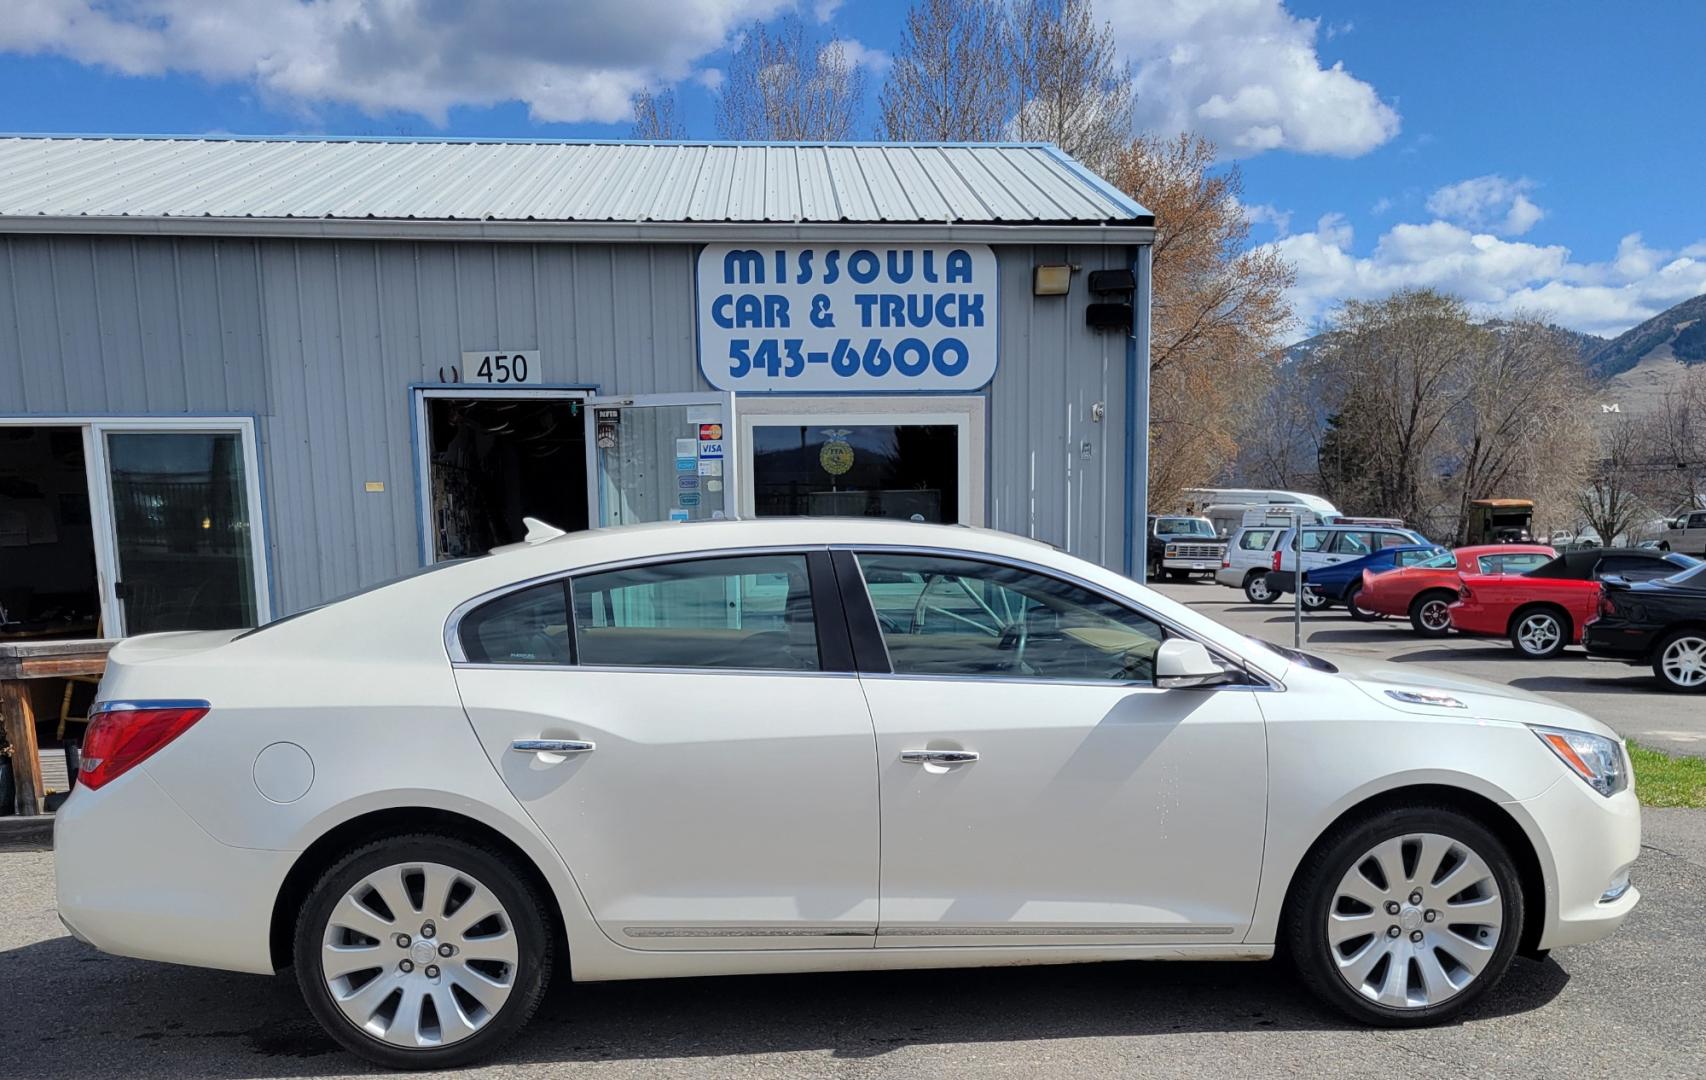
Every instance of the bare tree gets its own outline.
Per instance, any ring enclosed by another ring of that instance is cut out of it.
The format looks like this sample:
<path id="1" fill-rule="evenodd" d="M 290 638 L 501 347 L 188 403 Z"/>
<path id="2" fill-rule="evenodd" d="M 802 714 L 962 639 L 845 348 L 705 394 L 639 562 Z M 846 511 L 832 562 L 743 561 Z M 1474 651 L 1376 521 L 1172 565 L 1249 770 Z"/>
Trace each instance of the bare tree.
<path id="1" fill-rule="evenodd" d="M 1442 480 L 1442 497 L 1455 495 L 1457 520 L 1452 532 L 1458 543 L 1465 542 L 1472 500 L 1510 495 L 1514 489 L 1535 500 L 1542 515 L 1567 501 L 1584 480 L 1584 470 L 1594 451 L 1591 430 L 1580 421 L 1587 398 L 1586 374 L 1577 349 L 1550 326 L 1532 317 L 1501 322 L 1496 328 L 1476 328 L 1475 361 L 1457 374 L 1461 385 L 1443 449 L 1449 470 Z"/>
<path id="2" fill-rule="evenodd" d="M 897 141 L 986 141 L 1001 138 L 1011 112 L 1012 93 L 1009 36 L 1004 7 L 996 0 L 922 0 L 909 10 L 901 40 L 879 98 L 885 138 Z"/>
<path id="3" fill-rule="evenodd" d="M 1291 267 L 1271 252 L 1247 250 L 1249 225 L 1238 199 L 1242 182 L 1237 168 L 1214 171 L 1215 146 L 1200 137 L 1130 139 L 1107 171 L 1113 182 L 1155 213 L 1159 228 L 1152 251 L 1151 408 L 1150 489 L 1155 506 L 1168 505 L 1182 488 L 1210 481 L 1224 472 L 1234 460 L 1251 402 L 1264 400 L 1278 337 L 1291 320 L 1284 293 L 1294 280 Z"/>
<path id="4" fill-rule="evenodd" d="M 745 140 L 814 141 L 847 139 L 852 135 L 865 93 L 865 75 L 838 38 L 823 42 L 808 31 L 800 17 L 791 15 L 770 27 L 754 22 L 734 53 L 718 96 L 717 129 L 722 138 Z"/>
<path id="5" fill-rule="evenodd" d="M 1011 0 L 1010 61 L 1017 111 L 1011 127 L 1019 139 L 1052 142 L 1099 173 L 1109 169 L 1130 141 L 1133 123 L 1134 88 L 1129 67 L 1119 61 L 1110 24 L 1096 22 L 1090 0 Z"/>
<path id="6" fill-rule="evenodd" d="M 1666 391 L 1655 408 L 1645 418 L 1649 441 L 1649 471 L 1643 486 L 1650 502 L 1657 511 L 1667 513 L 1677 509 L 1706 506 L 1706 452 L 1706 369 L 1691 368 L 1686 371 L 1679 383 Z"/>
<path id="7" fill-rule="evenodd" d="M 656 93 L 646 90 L 635 94 L 631 99 L 634 116 L 631 136 L 636 139 L 653 140 L 678 140 L 686 138 L 685 128 L 676 113 L 676 99 L 673 89 L 666 89 Z"/>
<path id="8" fill-rule="evenodd" d="M 1611 545 L 1644 515 L 1644 505 L 1638 494 L 1640 475 L 1646 451 L 1644 434 L 1634 419 L 1626 414 L 1619 414 L 1604 429 L 1600 454 L 1587 483 L 1578 493 L 1576 507 L 1582 517 L 1596 531 L 1602 544 Z"/>

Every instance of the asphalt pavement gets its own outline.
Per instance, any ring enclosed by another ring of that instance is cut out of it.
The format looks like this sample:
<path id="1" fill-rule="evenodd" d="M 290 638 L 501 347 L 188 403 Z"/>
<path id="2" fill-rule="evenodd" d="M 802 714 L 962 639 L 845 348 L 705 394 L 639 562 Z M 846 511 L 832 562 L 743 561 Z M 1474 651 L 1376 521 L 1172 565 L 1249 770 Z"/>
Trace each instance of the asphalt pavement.
<path id="1" fill-rule="evenodd" d="M 1617 936 L 1538 961 L 1518 960 L 1504 983 L 1458 1024 L 1411 1032 L 1358 1028 L 1315 1004 L 1282 963 L 1130 963 L 976 970 L 699 979 L 554 986 L 534 1023 L 489 1065 L 456 1075 L 491 1077 L 877 1077 L 1350 1076 L 1370 1078 L 1594 1077 L 1691 1078 L 1706 1076 L 1706 917 L 1706 811 L 1647 810 L 1644 849 L 1634 874 L 1644 899 Z M 51 852 L 0 850 L 0 1078 L 355 1077 L 375 1072 L 334 1045 L 309 1018 L 291 980 L 201 970 L 106 956 L 67 937 L 54 914 Z M 1640 684 L 1628 671 L 1579 658 L 1527 665 L 1496 646 L 1467 641 L 1420 642 L 1391 626 L 1353 624 L 1342 615 L 1306 617 L 1310 647 L 1438 666 L 1534 688 L 1582 707 L 1629 734 L 1678 749 L 1706 750 L 1706 710 Z M 1165 589 L 1244 631 L 1289 644 L 1283 613 L 1209 585 L 1166 585 Z"/>
<path id="2" fill-rule="evenodd" d="M 1452 635 L 1428 640 L 1413 633 L 1407 618 L 1358 623 L 1338 607 L 1303 617 L 1303 638 L 1309 651 L 1429 666 L 1458 674 L 1502 683 L 1548 696 L 1599 719 L 1623 735 L 1668 752 L 1706 756 L 1706 696 L 1662 691 L 1648 667 L 1593 657 L 1576 645 L 1550 660 L 1521 660 L 1507 640 Z M 1251 605 L 1241 592 L 1199 579 L 1187 583 L 1163 582 L 1156 589 L 1249 636 L 1288 646 L 1293 644 L 1294 618 L 1289 595 L 1270 605 Z"/>

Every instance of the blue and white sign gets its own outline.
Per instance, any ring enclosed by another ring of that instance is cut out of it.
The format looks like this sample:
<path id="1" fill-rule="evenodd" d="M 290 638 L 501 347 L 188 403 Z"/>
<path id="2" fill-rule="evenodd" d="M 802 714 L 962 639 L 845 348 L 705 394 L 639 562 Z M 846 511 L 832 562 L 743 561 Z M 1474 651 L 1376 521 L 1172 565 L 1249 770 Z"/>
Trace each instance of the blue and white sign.
<path id="1" fill-rule="evenodd" d="M 883 392 L 976 390 L 990 381 L 997 367 L 997 264 L 988 245 L 893 247 L 881 245 L 789 245 L 758 247 L 707 245 L 700 253 L 697 267 L 698 335 L 701 371 L 714 388 L 738 392 Z"/>

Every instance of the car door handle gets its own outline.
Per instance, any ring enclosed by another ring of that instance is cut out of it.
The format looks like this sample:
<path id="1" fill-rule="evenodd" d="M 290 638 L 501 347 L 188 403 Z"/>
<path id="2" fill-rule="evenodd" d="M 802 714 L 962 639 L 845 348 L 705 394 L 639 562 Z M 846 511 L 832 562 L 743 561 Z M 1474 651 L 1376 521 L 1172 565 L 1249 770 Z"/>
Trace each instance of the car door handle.
<path id="1" fill-rule="evenodd" d="M 974 762 L 980 759 L 977 751 L 961 750 L 902 750 L 900 757 L 902 761 L 914 763 L 955 764 Z"/>
<path id="2" fill-rule="evenodd" d="M 520 739 L 512 742 L 511 750 L 524 753 L 540 753 L 569 755 L 587 753 L 596 749 L 596 744 L 590 741 L 557 739 Z"/>

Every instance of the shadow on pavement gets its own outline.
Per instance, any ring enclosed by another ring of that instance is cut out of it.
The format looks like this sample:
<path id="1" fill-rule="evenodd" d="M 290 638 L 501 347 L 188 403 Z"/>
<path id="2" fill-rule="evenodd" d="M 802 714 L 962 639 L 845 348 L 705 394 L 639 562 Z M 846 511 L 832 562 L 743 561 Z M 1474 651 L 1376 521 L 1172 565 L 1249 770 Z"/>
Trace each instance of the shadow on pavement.
<path id="1" fill-rule="evenodd" d="M 1650 674 L 1629 675 L 1617 677 L 1607 674 L 1590 676 L 1570 676 L 1556 675 L 1525 677 L 1508 680 L 1510 686 L 1536 692 L 1563 691 L 1618 695 L 1662 693 L 1662 688 Z"/>
<path id="2" fill-rule="evenodd" d="M 554 986 L 531 1025 L 492 1064 L 598 1062 L 826 1051 L 836 1058 L 869 1059 L 914 1044 L 997 1044 L 1010 1041 L 1261 1030 L 1360 1030 L 1314 1002 L 1281 963 L 1155 962 L 965 970 L 685 979 Z M 272 979 L 112 958 L 63 937 L 0 954 L 0 994 L 7 1075 L 25 1077 L 108 1075 L 169 1078 L 299 1076 L 372 1071 L 334 1045 L 309 1018 L 289 974 Z M 1500 987 L 1469 1013 L 1469 1020 L 1507 1015 L 1543 1007 L 1562 991 L 1570 977 L 1555 961 L 1518 960 Z"/>

